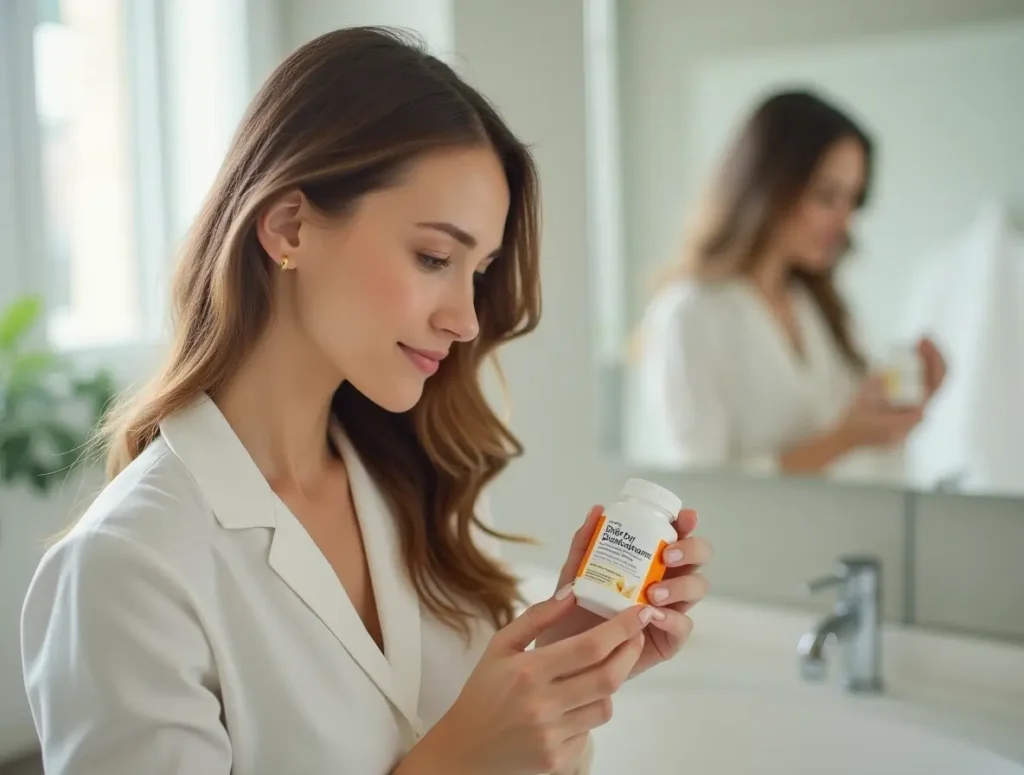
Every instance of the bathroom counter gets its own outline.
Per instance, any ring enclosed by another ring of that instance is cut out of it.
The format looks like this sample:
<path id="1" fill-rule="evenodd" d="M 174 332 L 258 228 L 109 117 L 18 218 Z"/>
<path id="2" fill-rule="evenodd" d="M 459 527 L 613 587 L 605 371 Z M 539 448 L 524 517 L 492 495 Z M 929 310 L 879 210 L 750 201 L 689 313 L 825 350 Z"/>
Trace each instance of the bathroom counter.
<path id="1" fill-rule="evenodd" d="M 892 769 L 894 760 L 865 760 L 858 765 L 870 771 L 914 772 L 917 761 L 924 772 L 941 775 L 959 755 L 971 774 L 1024 772 L 1024 646 L 887 624 L 883 631 L 883 674 L 886 685 L 882 694 L 849 694 L 838 685 L 836 668 L 822 683 L 801 679 L 795 648 L 800 635 L 815 626 L 819 616 L 803 611 L 711 597 L 693 609 L 694 632 L 683 652 L 669 663 L 627 684 L 616 700 L 616 718 L 597 739 L 634 737 L 637 723 L 650 728 L 653 708 L 680 722 L 683 716 L 710 736 L 719 720 L 704 718 L 708 714 L 730 715 L 731 747 L 741 740 L 756 740 L 760 725 L 774 724 L 773 740 L 795 770 L 839 772 L 824 765 L 820 757 L 849 744 L 851 750 L 887 748 L 883 735 L 896 734 L 892 746 L 904 745 L 909 769 Z M 557 577 L 552 571 L 522 566 L 523 592 L 531 602 L 551 595 Z M 804 758 L 791 752 L 805 749 L 813 737 L 815 745 L 832 745 Z M 951 746 L 939 770 L 931 760 L 937 747 Z M 701 762 L 719 772 L 729 772 L 728 764 L 710 757 Z M 624 717 L 630 707 L 638 707 L 644 721 Z M 830 647 L 827 657 L 832 669 L 840 656 Z M 694 747 L 711 745 L 694 731 Z M 740 720 L 751 713 L 749 730 L 744 728 Z M 981 761 L 990 753 L 992 764 Z M 920 743 L 910 739 L 920 732 Z M 735 760 L 730 766 L 747 766 Z"/>

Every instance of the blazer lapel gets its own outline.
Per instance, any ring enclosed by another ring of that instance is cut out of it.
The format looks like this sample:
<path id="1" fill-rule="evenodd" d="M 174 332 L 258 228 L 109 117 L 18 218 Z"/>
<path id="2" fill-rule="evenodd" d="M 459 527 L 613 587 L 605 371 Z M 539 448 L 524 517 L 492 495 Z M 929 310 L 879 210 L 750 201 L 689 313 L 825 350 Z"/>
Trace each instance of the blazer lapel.
<path id="1" fill-rule="evenodd" d="M 333 436 L 346 464 L 354 503 L 362 534 L 375 598 L 382 629 L 386 658 L 393 676 L 395 691 L 400 698 L 397 704 L 416 727 L 420 726 L 418 711 L 421 680 L 421 611 L 419 597 L 412 583 L 402 551 L 400 536 L 392 510 L 351 444 L 339 428 L 334 428 Z"/>
<path id="2" fill-rule="evenodd" d="M 278 520 L 271 544 L 269 555 L 270 566 L 332 633 L 352 658 L 393 704 L 405 713 L 406 703 L 397 689 L 391 667 L 367 630 L 332 568 L 307 532 L 284 504 L 279 502 L 277 506 Z"/>

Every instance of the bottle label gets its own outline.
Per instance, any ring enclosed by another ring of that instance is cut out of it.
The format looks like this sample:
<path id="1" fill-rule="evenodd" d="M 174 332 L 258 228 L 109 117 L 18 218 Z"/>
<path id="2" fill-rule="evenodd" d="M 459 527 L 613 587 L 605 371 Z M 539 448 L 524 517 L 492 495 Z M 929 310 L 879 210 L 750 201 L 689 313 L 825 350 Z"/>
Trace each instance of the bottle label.
<path id="1" fill-rule="evenodd" d="M 614 591 L 633 602 L 647 605 L 646 588 L 663 578 L 666 570 L 662 557 L 666 542 L 660 539 L 649 546 L 635 535 L 627 531 L 619 521 L 608 519 L 607 515 L 602 515 L 577 574 L 578 578 L 586 579 Z"/>

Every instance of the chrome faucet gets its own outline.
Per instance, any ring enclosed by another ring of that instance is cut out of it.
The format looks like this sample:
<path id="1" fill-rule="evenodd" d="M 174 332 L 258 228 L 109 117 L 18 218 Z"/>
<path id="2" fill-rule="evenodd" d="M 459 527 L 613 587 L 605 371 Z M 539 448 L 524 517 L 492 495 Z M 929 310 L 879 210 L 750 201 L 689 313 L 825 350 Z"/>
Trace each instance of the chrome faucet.
<path id="1" fill-rule="evenodd" d="M 827 576 L 811 581 L 806 585 L 810 593 L 838 586 L 838 599 L 831 613 L 800 638 L 797 648 L 802 676 L 807 680 L 823 680 L 826 674 L 825 645 L 833 637 L 838 641 L 842 654 L 843 685 L 850 692 L 879 692 L 883 690 L 881 671 L 881 569 L 879 559 L 871 557 L 848 556 L 839 558 L 836 570 Z"/>

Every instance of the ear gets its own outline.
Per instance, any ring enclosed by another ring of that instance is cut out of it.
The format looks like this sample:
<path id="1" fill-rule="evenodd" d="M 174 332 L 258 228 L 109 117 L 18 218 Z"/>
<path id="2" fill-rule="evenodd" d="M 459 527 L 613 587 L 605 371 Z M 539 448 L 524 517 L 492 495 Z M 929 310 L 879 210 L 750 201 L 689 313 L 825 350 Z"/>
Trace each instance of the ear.
<path id="1" fill-rule="evenodd" d="M 294 267 L 300 244 L 299 236 L 302 223 L 301 216 L 305 209 L 305 198 L 301 191 L 294 189 L 283 194 L 269 204 L 257 221 L 256 229 L 259 242 L 270 258 L 280 266 L 287 256 L 289 267 Z"/>

